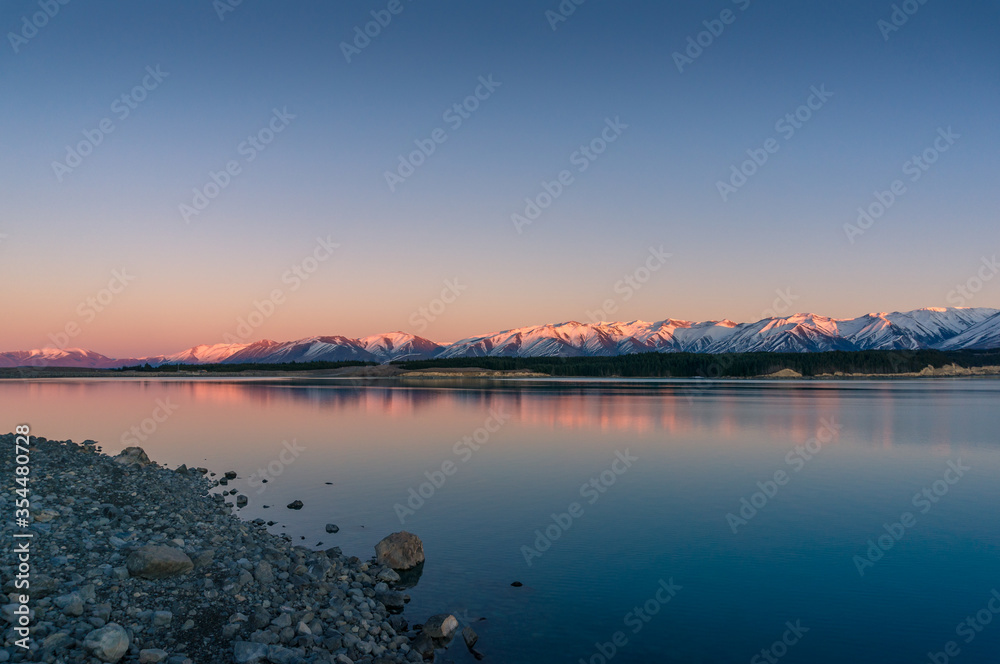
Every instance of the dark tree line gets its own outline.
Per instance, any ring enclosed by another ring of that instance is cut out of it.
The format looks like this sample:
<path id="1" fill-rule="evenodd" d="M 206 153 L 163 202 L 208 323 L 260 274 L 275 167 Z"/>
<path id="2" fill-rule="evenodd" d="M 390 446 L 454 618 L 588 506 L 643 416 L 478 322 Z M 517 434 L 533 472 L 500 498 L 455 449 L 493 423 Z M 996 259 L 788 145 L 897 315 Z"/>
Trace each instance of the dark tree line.
<path id="1" fill-rule="evenodd" d="M 767 375 L 785 369 L 791 369 L 805 376 L 836 373 L 893 374 L 918 372 L 928 366 L 939 368 L 950 363 L 965 367 L 1000 365 L 1000 351 L 871 350 L 867 351 L 836 351 L 813 353 L 735 353 L 713 354 L 687 353 L 646 353 L 606 357 L 536 358 L 496 357 L 455 358 L 394 363 L 406 370 L 473 367 L 491 370 L 527 370 L 557 376 L 615 377 L 749 377 Z"/>

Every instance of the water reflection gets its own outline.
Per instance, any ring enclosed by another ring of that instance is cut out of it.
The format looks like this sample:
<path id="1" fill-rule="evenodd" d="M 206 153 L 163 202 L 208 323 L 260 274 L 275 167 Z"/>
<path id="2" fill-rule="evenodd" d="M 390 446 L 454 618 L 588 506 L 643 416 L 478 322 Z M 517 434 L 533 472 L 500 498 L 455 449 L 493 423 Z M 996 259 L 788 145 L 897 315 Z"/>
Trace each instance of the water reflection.
<path id="1" fill-rule="evenodd" d="M 234 408 L 285 416 L 289 408 L 333 415 L 349 413 L 351 419 L 374 417 L 400 421 L 437 413 L 498 410 L 529 427 L 546 430 L 646 434 L 660 432 L 670 436 L 733 440 L 745 435 L 748 426 L 774 438 L 804 440 L 815 434 L 820 416 L 837 418 L 851 429 L 868 432 L 856 440 L 862 446 L 889 449 L 895 444 L 930 443 L 941 455 L 950 453 L 953 442 L 982 444 L 983 418 L 989 419 L 989 410 L 976 410 L 976 403 L 992 404 L 1000 388 L 996 381 L 851 383 L 739 382 L 700 384 L 691 382 L 455 381 L 413 381 L 405 383 L 373 380 L 337 381 L 310 379 L 268 380 L 86 380 L 5 382 L 0 387 L 6 405 L 19 401 L 58 403 L 68 419 L 86 420 L 97 404 L 105 416 L 113 414 L 107 403 L 151 403 L 157 398 L 171 398 L 180 403 L 195 404 L 199 410 Z M 961 402 L 963 417 L 956 419 L 953 411 L 924 408 L 922 403 Z"/>

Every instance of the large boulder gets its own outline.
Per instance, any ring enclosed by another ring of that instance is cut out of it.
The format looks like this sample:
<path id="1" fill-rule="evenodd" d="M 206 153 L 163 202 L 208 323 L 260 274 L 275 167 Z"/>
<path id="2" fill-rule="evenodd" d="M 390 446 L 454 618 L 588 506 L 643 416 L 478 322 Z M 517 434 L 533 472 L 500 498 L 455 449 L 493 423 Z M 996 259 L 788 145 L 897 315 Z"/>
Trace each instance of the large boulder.
<path id="1" fill-rule="evenodd" d="M 131 552 L 126 560 L 126 566 L 131 576 L 149 579 L 160 579 L 186 573 L 192 570 L 194 566 L 192 561 L 184 552 L 177 548 L 159 545 L 151 545 L 142 547 Z"/>
<path id="2" fill-rule="evenodd" d="M 457 620 L 452 614 L 437 614 L 427 619 L 423 626 L 423 632 L 432 638 L 441 639 L 450 639 L 460 625 Z"/>
<path id="3" fill-rule="evenodd" d="M 422 541 L 414 534 L 402 531 L 390 535 L 380 541 L 375 547 L 377 562 L 396 570 L 406 570 L 414 568 L 425 561 Z"/>
<path id="4" fill-rule="evenodd" d="M 117 662 L 127 653 L 130 643 L 126 630 L 116 623 L 109 623 L 103 627 L 89 632 L 84 639 L 84 647 L 91 652 L 95 657 L 104 662 Z"/>
<path id="5" fill-rule="evenodd" d="M 151 461 L 145 452 L 141 447 L 133 446 L 124 449 L 118 456 L 114 457 L 115 461 L 126 466 L 130 466 L 137 465 L 141 467 L 149 465 Z"/>

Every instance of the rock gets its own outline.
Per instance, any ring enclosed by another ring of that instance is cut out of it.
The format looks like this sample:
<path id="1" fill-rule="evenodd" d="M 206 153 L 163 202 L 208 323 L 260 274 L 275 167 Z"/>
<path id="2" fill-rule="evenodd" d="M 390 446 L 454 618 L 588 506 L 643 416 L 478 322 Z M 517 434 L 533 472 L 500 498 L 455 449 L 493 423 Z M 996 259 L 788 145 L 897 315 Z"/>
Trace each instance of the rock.
<path id="1" fill-rule="evenodd" d="M 513 587 L 522 587 L 523 585 L 522 583 L 518 581 L 515 581 L 510 584 Z"/>
<path id="2" fill-rule="evenodd" d="M 181 550 L 171 547 L 159 545 L 148 545 L 135 550 L 126 558 L 126 566 L 131 576 L 149 579 L 161 579 L 185 573 L 193 569 L 194 565 L 190 558 Z"/>
<path id="3" fill-rule="evenodd" d="M 401 577 L 397 572 L 390 568 L 387 568 L 378 573 L 377 578 L 380 582 L 381 581 L 388 583 L 394 583 L 400 581 Z"/>
<path id="4" fill-rule="evenodd" d="M 434 655 L 435 645 L 433 640 L 427 633 L 422 633 L 410 642 L 410 648 L 424 659 L 433 659 Z"/>
<path id="5" fill-rule="evenodd" d="M 394 631 L 400 634 L 407 631 L 409 626 L 407 620 L 401 615 L 396 614 L 389 617 L 389 623 Z"/>
<path id="6" fill-rule="evenodd" d="M 248 584 L 253 582 L 254 578 L 252 574 L 245 570 L 242 570 L 235 584 L 240 588 L 242 588 Z"/>
<path id="7" fill-rule="evenodd" d="M 184 464 L 181 465 L 174 471 L 178 474 L 184 476 L 190 476 L 191 474 L 189 468 Z"/>
<path id="8" fill-rule="evenodd" d="M 298 662 L 295 651 L 281 646 L 271 645 L 268 649 L 268 654 L 267 661 L 268 661 L 274 664 L 292 664 Z"/>
<path id="9" fill-rule="evenodd" d="M 124 628 L 116 623 L 109 623 L 108 625 L 90 632 L 84 638 L 84 647 L 100 660 L 106 662 L 117 662 L 125 655 L 129 647 L 129 638 Z"/>
<path id="10" fill-rule="evenodd" d="M 231 640 L 244 629 L 242 623 L 231 623 L 222 628 L 222 634 L 223 638 L 227 640 Z"/>
<path id="11" fill-rule="evenodd" d="M 462 633 L 463 639 L 468 649 L 472 649 L 478 641 L 478 634 L 469 626 L 463 627 Z"/>
<path id="12" fill-rule="evenodd" d="M 73 638 L 66 632 L 57 632 L 46 637 L 42 643 L 42 650 L 57 650 L 66 647 L 75 642 Z M 1 657 L 0 661 L 4 661 Z"/>
<path id="13" fill-rule="evenodd" d="M 257 582 L 265 585 L 270 584 L 274 581 L 274 577 L 272 567 L 267 561 L 261 560 L 263 561 L 258 562 L 254 569 L 254 576 Z"/>
<path id="14" fill-rule="evenodd" d="M 210 548 L 193 553 L 191 558 L 195 570 L 211 564 L 214 558 L 215 550 Z"/>
<path id="15" fill-rule="evenodd" d="M 141 447 L 134 446 L 125 448 L 118 456 L 113 457 L 115 461 L 126 466 L 132 466 L 136 465 L 143 467 L 149 465 L 151 461 L 145 451 Z"/>
<path id="16" fill-rule="evenodd" d="M 425 560 L 422 541 L 415 535 L 404 531 L 391 534 L 376 544 L 375 549 L 378 563 L 390 567 L 395 570 L 406 570 L 414 568 Z"/>
<path id="17" fill-rule="evenodd" d="M 54 603 L 62 610 L 64 614 L 72 616 L 80 616 L 83 614 L 84 604 L 83 600 L 78 592 L 75 592 L 55 598 Z"/>
<path id="18" fill-rule="evenodd" d="M 49 509 L 42 509 L 35 512 L 33 516 L 34 521 L 42 523 L 50 521 L 59 516 L 59 512 Z"/>
<path id="19" fill-rule="evenodd" d="M 140 664 L 156 664 L 163 661 L 167 658 L 168 654 L 166 651 L 159 649 L 144 649 L 139 651 L 139 660 Z"/>
<path id="20" fill-rule="evenodd" d="M 47 575 L 39 574 L 31 577 L 30 583 L 31 595 L 32 599 L 40 599 L 51 595 L 61 588 L 58 580 Z M 16 588 L 12 577 L 9 582 L 4 585 L 4 592 L 13 592 Z"/>
<path id="21" fill-rule="evenodd" d="M 291 626 L 291 618 L 290 614 L 284 612 L 271 621 L 272 625 L 281 629 Z"/>
<path id="22" fill-rule="evenodd" d="M 423 632 L 429 636 L 434 638 L 447 639 L 451 637 L 458 628 L 459 625 L 457 620 L 452 614 L 437 614 L 427 619 L 423 626 Z"/>
<path id="23" fill-rule="evenodd" d="M 396 591 L 376 591 L 374 599 L 382 604 L 391 611 L 402 611 L 405 606 L 405 598 L 403 593 Z"/>
<path id="24" fill-rule="evenodd" d="M 333 524 L 326 524 L 326 525 L 325 529 L 327 533 L 335 533 L 339 532 L 339 528 L 337 525 Z"/>
<path id="25" fill-rule="evenodd" d="M 173 615 L 170 611 L 155 611 L 152 616 L 152 625 L 158 627 L 167 625 L 171 622 Z"/>
<path id="26" fill-rule="evenodd" d="M 260 662 L 265 661 L 268 656 L 268 646 L 261 643 L 241 641 L 234 642 L 234 659 L 237 664 L 256 664 Z"/>
<path id="27" fill-rule="evenodd" d="M 269 624 L 271 619 L 269 613 L 263 607 L 259 606 L 255 610 L 252 619 L 252 626 L 256 629 L 263 629 Z"/>
<path id="28" fill-rule="evenodd" d="M 296 500 L 286 506 L 289 509 L 299 510 L 302 509 L 304 505 L 301 500 Z"/>
<path id="29" fill-rule="evenodd" d="M 234 471 L 228 471 L 224 473 L 224 477 L 228 480 L 236 479 L 238 474 Z"/>
<path id="30" fill-rule="evenodd" d="M 240 508 L 245 507 L 248 503 L 248 498 L 241 494 L 236 497 L 236 505 Z"/>

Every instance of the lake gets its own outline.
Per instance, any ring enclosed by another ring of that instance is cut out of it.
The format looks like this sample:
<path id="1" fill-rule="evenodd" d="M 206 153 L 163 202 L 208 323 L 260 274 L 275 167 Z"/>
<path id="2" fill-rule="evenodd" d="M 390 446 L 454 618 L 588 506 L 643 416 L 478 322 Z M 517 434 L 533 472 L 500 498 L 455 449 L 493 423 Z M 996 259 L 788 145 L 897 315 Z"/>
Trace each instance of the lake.
<path id="1" fill-rule="evenodd" d="M 346 553 L 369 559 L 377 540 L 403 528 L 423 538 L 427 562 L 404 615 L 414 624 L 435 613 L 450 612 L 480 633 L 479 649 L 493 662 L 813 662 L 997 662 L 1000 654 L 1000 380 L 788 381 L 486 381 L 208 380 L 93 380 L 0 381 L 0 431 L 28 422 L 34 434 L 56 439 L 95 439 L 110 453 L 138 444 L 160 463 L 238 472 L 232 484 L 251 500 L 240 516 L 275 520 L 273 528 L 310 547 L 340 546 Z M 446 655 L 453 662 L 475 661 L 457 641 Z M 296 498 L 306 505 L 300 512 L 284 507 Z M 340 526 L 337 534 L 324 532 L 327 522 Z"/>

